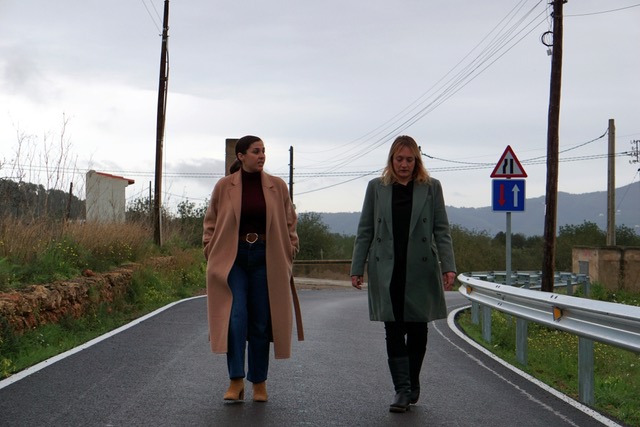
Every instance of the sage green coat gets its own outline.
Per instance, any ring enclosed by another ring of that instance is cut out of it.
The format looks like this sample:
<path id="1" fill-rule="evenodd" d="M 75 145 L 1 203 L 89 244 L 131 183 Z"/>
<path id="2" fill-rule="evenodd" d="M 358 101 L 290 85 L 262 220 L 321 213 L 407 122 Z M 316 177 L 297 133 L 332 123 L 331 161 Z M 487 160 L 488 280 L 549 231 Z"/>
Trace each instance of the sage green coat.
<path id="1" fill-rule="evenodd" d="M 412 207 L 407 253 L 407 267 L 404 312 L 405 317 L 404 321 L 426 322 L 447 317 L 447 312 L 442 281 L 442 272 L 456 272 L 456 267 L 448 220 L 441 185 L 438 180 L 431 178 L 429 183 L 414 183 Z M 368 182 L 356 237 L 351 268 L 351 275 L 362 275 L 367 264 L 369 309 L 370 319 L 376 321 L 395 321 L 392 306 L 390 295 L 390 286 L 394 265 L 394 251 L 392 213 L 392 185 L 384 185 L 379 177 Z"/>

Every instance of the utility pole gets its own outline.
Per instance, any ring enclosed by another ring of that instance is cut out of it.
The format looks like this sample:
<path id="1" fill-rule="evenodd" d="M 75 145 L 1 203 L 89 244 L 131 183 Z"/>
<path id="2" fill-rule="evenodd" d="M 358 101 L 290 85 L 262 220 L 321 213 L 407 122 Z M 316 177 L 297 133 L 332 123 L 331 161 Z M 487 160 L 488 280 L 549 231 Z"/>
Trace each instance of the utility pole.
<path id="1" fill-rule="evenodd" d="M 630 156 L 635 157 L 635 161 L 634 159 L 630 160 L 630 164 L 636 163 L 640 163 L 640 140 L 634 140 L 630 142 L 632 147 L 632 152 L 631 150 Z"/>
<path id="2" fill-rule="evenodd" d="M 563 4 L 566 0 L 553 0 L 553 34 L 550 92 L 548 115 L 547 154 L 547 167 L 546 204 L 543 242 L 543 262 L 542 269 L 541 290 L 547 292 L 553 292 L 554 286 L 555 253 L 556 245 L 558 175 L 559 139 L 559 126 L 560 110 L 563 42 Z"/>
<path id="3" fill-rule="evenodd" d="M 156 158 L 155 169 L 154 218 L 154 241 L 158 246 L 162 246 L 162 208 L 161 204 L 162 184 L 163 141 L 164 135 L 168 79 L 168 69 L 167 52 L 168 30 L 169 0 L 165 0 L 164 5 L 163 27 L 161 53 L 157 114 Z"/>
<path id="4" fill-rule="evenodd" d="M 73 184 L 72 182 L 70 183 L 69 196 L 67 202 L 66 210 L 65 215 L 65 221 L 69 221 L 71 212 L 71 207 L 73 195 Z"/>
<path id="5" fill-rule="evenodd" d="M 293 146 L 290 146 L 290 153 L 289 174 L 289 188 L 290 198 L 293 204 Z"/>
<path id="6" fill-rule="evenodd" d="M 607 227 L 606 246 L 616 246 L 615 227 L 615 124 L 614 119 L 609 119 L 608 126 L 608 187 L 607 198 Z"/>

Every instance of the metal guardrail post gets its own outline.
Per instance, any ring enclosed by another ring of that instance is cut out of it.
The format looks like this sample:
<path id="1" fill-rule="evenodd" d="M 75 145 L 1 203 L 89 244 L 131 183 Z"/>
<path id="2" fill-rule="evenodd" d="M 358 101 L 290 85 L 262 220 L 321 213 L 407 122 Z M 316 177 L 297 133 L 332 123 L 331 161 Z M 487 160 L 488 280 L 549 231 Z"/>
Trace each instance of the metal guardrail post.
<path id="1" fill-rule="evenodd" d="M 578 362 L 579 400 L 591 406 L 595 403 L 594 360 L 594 341 L 640 353 L 640 307 L 575 297 L 554 293 L 542 293 L 498 283 L 492 283 L 461 274 L 457 277 L 461 284 L 459 291 L 468 299 L 482 307 L 482 334 L 484 342 L 491 343 L 491 310 L 498 310 L 507 316 L 511 316 L 578 336 Z M 519 362 L 526 364 L 526 333 L 517 330 L 524 329 L 524 325 L 516 324 L 517 332 L 516 342 Z M 590 285 L 588 276 L 581 273 L 581 277 L 576 282 L 583 285 L 585 295 L 590 295 Z M 493 272 L 497 277 L 501 274 Z"/>
<path id="2" fill-rule="evenodd" d="M 516 355 L 517 359 L 522 365 L 526 366 L 528 359 L 528 321 L 520 318 L 516 318 Z"/>
<path id="3" fill-rule="evenodd" d="M 491 343 L 491 307 L 484 305 L 481 306 L 482 312 L 482 332 L 483 338 L 487 343 Z"/>
<path id="4" fill-rule="evenodd" d="M 589 405 L 593 405 L 595 403 L 594 382 L 594 341 L 590 339 L 582 337 L 579 337 L 578 350 L 578 366 L 579 388 L 579 395 L 580 401 Z"/>
<path id="5" fill-rule="evenodd" d="M 478 325 L 480 322 L 480 315 L 479 317 L 480 306 L 478 302 L 473 301 L 471 307 L 471 320 L 474 325 Z"/>
<path id="6" fill-rule="evenodd" d="M 585 295 L 588 299 L 590 296 L 591 288 L 590 284 L 590 280 L 589 277 L 587 277 L 585 282 L 583 285 Z"/>

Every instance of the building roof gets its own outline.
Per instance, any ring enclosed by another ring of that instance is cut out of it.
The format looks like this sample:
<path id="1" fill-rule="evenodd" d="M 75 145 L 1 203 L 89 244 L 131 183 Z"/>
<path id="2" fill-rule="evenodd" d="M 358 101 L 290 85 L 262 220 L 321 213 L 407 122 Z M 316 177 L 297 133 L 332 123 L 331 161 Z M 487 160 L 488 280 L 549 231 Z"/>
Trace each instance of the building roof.
<path id="1" fill-rule="evenodd" d="M 128 185 L 131 185 L 135 183 L 135 180 L 111 174 L 101 172 L 97 172 L 93 171 L 98 175 L 114 179 L 119 179 L 124 180 L 128 182 Z"/>

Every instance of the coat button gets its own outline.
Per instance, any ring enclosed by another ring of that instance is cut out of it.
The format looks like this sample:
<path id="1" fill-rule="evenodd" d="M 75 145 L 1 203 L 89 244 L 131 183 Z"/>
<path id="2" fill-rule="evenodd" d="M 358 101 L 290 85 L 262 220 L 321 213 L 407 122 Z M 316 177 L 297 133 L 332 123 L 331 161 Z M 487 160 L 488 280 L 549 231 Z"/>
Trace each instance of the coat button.
<path id="1" fill-rule="evenodd" d="M 378 237 L 376 240 L 378 241 L 376 242 L 381 242 L 381 238 Z"/>
<path id="2" fill-rule="evenodd" d="M 381 223 L 381 218 L 378 218 L 377 221 L 379 223 Z"/>
<path id="3" fill-rule="evenodd" d="M 425 238 L 424 236 L 422 239 L 423 242 L 426 242 L 427 240 L 426 236 Z"/>
<path id="4" fill-rule="evenodd" d="M 422 261 L 427 261 L 427 257 L 422 257 Z"/>
<path id="5" fill-rule="evenodd" d="M 376 261 L 379 261 L 380 260 L 379 257 L 376 257 Z"/>
<path id="6" fill-rule="evenodd" d="M 423 218 L 423 223 L 426 223 L 427 222 L 427 218 Z"/>

